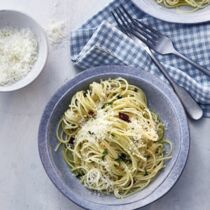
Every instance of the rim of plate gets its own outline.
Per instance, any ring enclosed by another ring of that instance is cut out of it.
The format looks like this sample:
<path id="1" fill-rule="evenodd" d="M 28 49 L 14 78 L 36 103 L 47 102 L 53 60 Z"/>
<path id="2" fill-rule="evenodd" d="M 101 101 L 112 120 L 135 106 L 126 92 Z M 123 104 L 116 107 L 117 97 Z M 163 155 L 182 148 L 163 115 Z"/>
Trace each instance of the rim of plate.
<path id="1" fill-rule="evenodd" d="M 122 208 L 127 210 L 136 209 L 145 206 L 154 202 L 162 197 L 171 190 L 176 183 L 180 177 L 186 164 L 189 152 L 190 143 L 189 138 L 190 138 L 187 118 L 183 108 L 178 98 L 171 88 L 156 77 L 148 72 L 142 71 L 136 68 L 125 66 L 107 65 L 109 66 L 102 66 L 91 68 L 78 74 L 76 77 L 69 81 L 60 88 L 57 91 L 52 97 L 46 106 L 44 111 L 42 115 L 41 121 L 39 126 L 38 139 L 38 144 L 39 154 L 41 161 L 48 176 L 53 183 L 60 192 L 66 197 L 79 206 L 86 209 L 117 210 Z M 69 191 L 61 179 L 54 167 L 52 161 L 50 157 L 47 138 L 48 134 L 48 127 L 51 116 L 54 109 L 60 99 L 68 92 L 71 87 L 75 86 L 79 81 L 96 76 L 110 75 L 111 74 L 120 74 L 123 76 L 137 77 L 144 81 L 152 80 L 152 81 L 159 90 L 160 91 L 164 90 L 164 94 L 170 99 L 173 100 L 173 104 L 176 108 L 175 113 L 179 116 L 179 120 L 181 136 L 181 146 L 175 163 L 173 167 L 169 173 L 167 177 L 158 188 L 147 197 L 145 199 L 136 201 L 133 203 L 129 203 L 121 205 L 107 205 L 96 203 L 83 199 L 81 203 L 81 197 L 75 195 Z"/>
<path id="2" fill-rule="evenodd" d="M 152 5 L 153 4 L 147 3 L 152 1 L 144 0 L 132 0 L 135 5 L 144 12 L 158 19 L 168 22 L 174 23 L 189 24 L 193 24 L 205 22 L 210 21 L 210 5 L 207 6 L 207 7 L 197 11 L 190 13 L 183 13 L 173 12 L 171 11 L 175 11 L 175 9 L 169 9 L 157 4 L 158 3 L 154 2 L 158 5 L 153 7 Z"/>

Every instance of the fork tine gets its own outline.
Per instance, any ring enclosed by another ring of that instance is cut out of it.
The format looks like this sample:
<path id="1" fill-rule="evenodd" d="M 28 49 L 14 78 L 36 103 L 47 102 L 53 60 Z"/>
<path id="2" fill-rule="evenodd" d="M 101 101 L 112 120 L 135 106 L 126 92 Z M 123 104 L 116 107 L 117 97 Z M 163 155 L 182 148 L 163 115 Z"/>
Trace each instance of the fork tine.
<path id="1" fill-rule="evenodd" d="M 118 8 L 118 15 L 121 20 L 130 32 L 135 33 L 135 37 L 137 35 L 136 30 L 136 28 L 134 26 L 134 22 L 131 16 L 130 17 L 129 19 L 133 22 L 129 22 L 128 19 L 127 15 L 121 10 L 123 9 Z M 152 40 L 147 34 L 142 31 L 137 31 L 139 32 L 138 36 L 140 37 L 141 35 L 141 40 L 145 42 L 147 42 L 147 40 L 153 41 Z"/>
<path id="2" fill-rule="evenodd" d="M 136 23 L 139 23 L 137 24 L 141 25 L 146 29 L 154 34 L 159 35 L 163 35 L 161 33 L 150 26 L 142 22 L 137 19 L 135 19 Z"/>
<path id="3" fill-rule="evenodd" d="M 154 42 L 156 37 L 155 37 L 152 35 L 146 32 L 139 27 L 135 25 L 133 26 L 136 26 L 135 29 L 137 32 L 143 36 L 148 40 L 152 42 Z"/>
<path id="4" fill-rule="evenodd" d="M 114 16 L 117 21 L 116 21 L 120 29 L 124 32 L 130 37 L 131 34 L 135 36 L 136 36 L 135 32 L 132 28 L 132 24 L 129 23 L 126 18 L 123 12 L 118 8 L 114 10 L 115 12 L 115 16 Z M 143 37 L 141 37 L 141 40 L 145 42 L 146 42 L 146 39 Z M 116 18 L 118 17 L 119 19 Z M 120 18 L 120 22 L 119 20 Z"/>
<path id="5" fill-rule="evenodd" d="M 133 25 L 134 27 L 133 23 L 129 22 L 126 18 L 127 18 L 122 11 L 119 10 L 119 8 L 115 9 L 114 8 L 114 12 L 111 12 L 118 26 L 122 32 L 123 32 L 130 37 L 131 37 L 131 35 L 135 36 L 136 37 L 142 41 L 143 42 L 148 44 L 149 47 L 151 44 L 151 42 L 150 42 L 143 36 L 135 30 L 134 31 Z"/>
<path id="6" fill-rule="evenodd" d="M 124 12 L 127 16 L 132 23 L 134 20 L 132 16 L 130 15 L 122 4 L 120 4 L 120 7 Z"/>
<path id="7" fill-rule="evenodd" d="M 130 28 L 131 26 L 130 22 L 127 20 L 127 18 L 123 12 L 119 7 L 118 10 L 120 14 L 120 15 L 128 27 Z"/>
<path id="8" fill-rule="evenodd" d="M 126 29 L 128 29 L 120 15 L 118 10 L 116 8 L 115 10 L 115 16 L 117 20 L 117 23 L 121 31 L 127 34 L 130 34 L 126 31 L 129 31 Z"/>
<path id="9" fill-rule="evenodd" d="M 116 14 L 115 13 L 115 17 L 117 20 L 118 25 L 124 33 L 126 33 L 129 37 L 130 35 L 130 33 L 129 33 L 131 29 L 130 26 L 129 22 L 127 21 L 125 16 L 124 15 L 120 10 L 119 8 L 118 8 L 114 10 Z M 118 20 L 117 18 L 118 16 Z"/>
<path id="10" fill-rule="evenodd" d="M 151 37 L 155 38 L 156 34 L 161 34 L 159 33 L 161 32 L 157 31 L 151 27 L 141 22 L 137 19 L 134 19 L 128 12 L 122 4 L 120 4 L 121 9 L 122 9 L 132 23 L 136 25 L 136 24 L 140 27 L 142 28 L 140 29 L 146 29 L 148 33 Z"/>
<path id="11" fill-rule="evenodd" d="M 129 23 L 126 18 L 122 12 L 118 7 L 115 11 L 118 17 L 121 21 L 124 27 L 128 30 L 130 28 Z"/>
<path id="12" fill-rule="evenodd" d="M 154 41 L 155 37 L 151 34 L 144 31 L 142 25 L 140 29 L 140 27 L 136 25 L 135 20 L 125 9 L 122 4 L 121 6 L 120 4 L 121 9 L 119 9 L 119 11 L 121 15 L 124 19 L 126 22 L 126 23 L 129 27 L 129 29 L 135 31 L 135 35 L 136 34 L 136 30 L 141 36 L 145 37 L 146 40 L 143 41 L 146 42 L 148 44 L 149 41 L 152 42 Z M 130 21 L 130 22 L 127 20 L 128 18 Z"/>
<path id="13" fill-rule="evenodd" d="M 120 22 L 117 17 L 113 11 L 111 11 L 111 13 L 115 20 L 117 24 L 121 31 L 125 33 L 125 34 L 129 36 L 129 34 L 128 33 Z M 115 10 L 115 12 L 116 12 L 116 11 Z"/>
<path id="14" fill-rule="evenodd" d="M 140 40 L 144 43 L 149 47 L 153 47 L 151 46 L 153 45 L 151 40 L 147 39 L 140 33 L 137 31 L 133 30 L 132 29 L 131 34 Z"/>

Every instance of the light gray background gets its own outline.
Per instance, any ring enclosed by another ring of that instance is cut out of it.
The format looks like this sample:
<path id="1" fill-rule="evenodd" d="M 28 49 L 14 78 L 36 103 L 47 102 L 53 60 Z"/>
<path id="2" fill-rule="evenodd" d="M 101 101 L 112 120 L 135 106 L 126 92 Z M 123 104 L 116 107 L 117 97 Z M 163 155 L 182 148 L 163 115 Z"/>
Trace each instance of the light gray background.
<path id="1" fill-rule="evenodd" d="M 60 44 L 56 46 L 51 46 L 48 61 L 46 67 L 37 80 L 27 87 L 21 90 L 11 93 L 0 93 L 0 210 L 77 210 L 81 209 L 67 199 L 55 188 L 46 175 L 39 158 L 37 146 L 37 137 L 38 127 L 41 115 L 46 104 L 49 99 L 56 90 L 69 79 L 75 76 L 76 72 L 70 61 L 69 48 L 69 42 L 67 38 Z M 193 122 L 189 121 L 191 134 L 191 148 L 187 165 L 180 179 L 173 189 L 164 197 L 142 210 L 209 210 L 210 208 L 210 119 L 203 119 L 198 122 Z M 67 24 L 67 31 L 74 29 L 90 17 L 97 11 L 105 6 L 111 0 L 24 0 L 0 0 L 0 9 L 16 9 L 27 13 L 35 19 L 46 29 L 52 20 L 63 21 Z"/>

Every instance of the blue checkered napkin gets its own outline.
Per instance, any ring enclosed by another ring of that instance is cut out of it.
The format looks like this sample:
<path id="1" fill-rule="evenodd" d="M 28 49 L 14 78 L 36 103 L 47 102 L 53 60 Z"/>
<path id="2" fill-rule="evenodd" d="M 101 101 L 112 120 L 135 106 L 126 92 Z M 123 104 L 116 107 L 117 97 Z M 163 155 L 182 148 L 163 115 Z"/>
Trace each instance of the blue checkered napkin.
<path id="1" fill-rule="evenodd" d="M 158 20 L 142 12 L 129 0 L 115 0 L 100 12 L 93 17 L 78 29 L 71 34 L 71 58 L 74 64 L 79 67 L 84 69 L 95 66 L 113 64 L 122 64 L 137 67 L 143 70 L 148 71 L 164 80 L 164 78 L 145 51 L 136 43 L 125 35 L 117 28 L 114 20 L 110 13 L 114 8 L 118 7 L 121 2 L 129 12 L 135 17 L 155 28 L 170 37 L 178 51 L 186 55 L 202 65 L 210 69 L 210 23 L 191 25 L 172 24 Z M 205 117 L 210 117 L 210 78 L 205 75 L 184 61 L 172 55 L 163 56 L 156 54 L 161 62 L 167 69 L 172 78 L 180 85 L 184 87 L 201 105 L 205 113 Z"/>

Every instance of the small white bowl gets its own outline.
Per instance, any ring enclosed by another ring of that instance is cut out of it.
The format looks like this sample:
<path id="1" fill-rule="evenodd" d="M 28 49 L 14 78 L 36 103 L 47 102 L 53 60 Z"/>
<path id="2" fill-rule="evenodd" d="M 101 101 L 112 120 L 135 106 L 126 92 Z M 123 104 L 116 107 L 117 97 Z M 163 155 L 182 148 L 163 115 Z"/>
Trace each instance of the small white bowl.
<path id="1" fill-rule="evenodd" d="M 18 81 L 12 84 L 3 86 L 0 86 L 0 92 L 7 92 L 17 90 L 26 86 L 36 79 L 41 72 L 45 65 L 47 60 L 48 50 L 48 46 L 47 39 L 45 33 L 42 28 L 37 22 L 27 15 L 17 11 L 9 10 L 1 10 L 0 13 L 0 28 L 10 26 L 8 27 L 21 28 L 29 28 L 35 36 L 36 39 L 38 44 L 38 55 L 37 60 L 31 70 L 25 77 Z"/>

